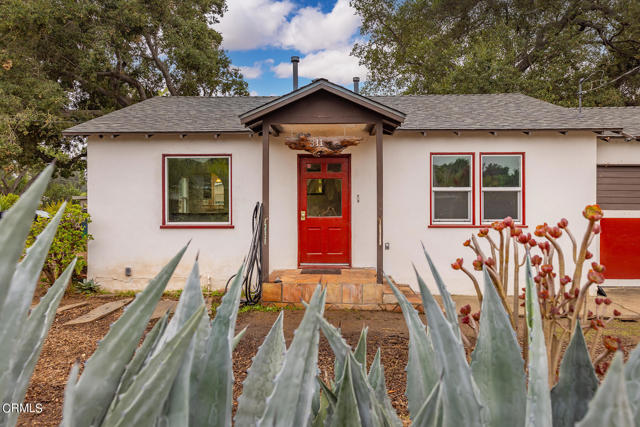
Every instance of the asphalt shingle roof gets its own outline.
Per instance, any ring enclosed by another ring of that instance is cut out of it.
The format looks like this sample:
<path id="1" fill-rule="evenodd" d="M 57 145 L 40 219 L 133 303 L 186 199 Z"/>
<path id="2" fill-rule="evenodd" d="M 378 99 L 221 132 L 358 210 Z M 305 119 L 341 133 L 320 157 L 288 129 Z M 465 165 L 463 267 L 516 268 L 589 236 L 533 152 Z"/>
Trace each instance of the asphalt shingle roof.
<path id="1" fill-rule="evenodd" d="M 588 129 L 593 130 L 618 129 L 635 136 L 640 135 L 640 107 L 585 109 L 580 116 L 576 109 L 561 107 L 521 94 L 507 94 L 389 96 L 373 96 L 372 99 L 407 114 L 406 119 L 398 129 L 403 130 L 505 130 L 515 129 L 524 130 L 546 129 L 555 130 Z M 186 133 L 209 132 L 248 132 L 247 128 L 240 123 L 239 115 L 278 98 L 265 96 L 247 97 L 169 97 L 155 97 L 67 129 L 64 134 L 129 133 Z"/>

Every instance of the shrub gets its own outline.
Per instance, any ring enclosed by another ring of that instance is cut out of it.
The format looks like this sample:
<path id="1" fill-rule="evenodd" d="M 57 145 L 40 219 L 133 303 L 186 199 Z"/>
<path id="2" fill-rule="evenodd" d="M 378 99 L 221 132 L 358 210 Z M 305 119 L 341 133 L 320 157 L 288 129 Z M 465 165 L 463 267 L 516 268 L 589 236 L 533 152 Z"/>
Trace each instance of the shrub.
<path id="1" fill-rule="evenodd" d="M 6 195 L 0 195 L 0 212 L 6 211 L 18 200 L 19 196 L 15 194 L 10 193 Z"/>
<path id="2" fill-rule="evenodd" d="M 79 204 L 67 204 L 62 218 L 45 263 L 43 272 L 49 284 L 53 283 L 72 260 L 78 258 L 75 267 L 75 274 L 79 275 L 86 266 L 85 254 L 87 250 L 87 245 L 92 236 L 86 232 L 86 224 L 90 222 L 89 214 L 84 212 Z M 36 241 L 36 236 L 48 225 L 51 219 L 39 216 L 32 226 L 27 242 L 28 248 Z M 52 216 L 62 207 L 64 203 L 55 203 L 45 206 L 43 210 Z"/>
<path id="3" fill-rule="evenodd" d="M 93 294 L 102 292 L 101 287 L 94 279 L 84 279 L 81 281 L 77 281 L 73 283 L 76 292 L 88 295 L 89 294 Z"/>

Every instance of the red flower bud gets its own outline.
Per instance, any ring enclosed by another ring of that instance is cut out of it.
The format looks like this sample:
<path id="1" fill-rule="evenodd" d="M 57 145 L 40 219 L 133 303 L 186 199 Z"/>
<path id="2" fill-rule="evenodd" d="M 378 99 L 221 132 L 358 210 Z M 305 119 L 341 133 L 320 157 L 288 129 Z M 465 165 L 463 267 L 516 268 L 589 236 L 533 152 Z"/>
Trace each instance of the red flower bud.
<path id="1" fill-rule="evenodd" d="M 473 263 L 474 270 L 478 271 L 482 271 L 483 260 L 481 256 L 479 256 L 473 261 L 472 265 Z"/>
<path id="2" fill-rule="evenodd" d="M 468 247 L 471 245 L 471 241 L 472 240 L 468 239 L 463 243 L 463 246 Z"/>
<path id="3" fill-rule="evenodd" d="M 577 298 L 579 294 L 579 290 L 577 287 L 574 291 L 574 294 L 576 298 Z"/>
<path id="4" fill-rule="evenodd" d="M 528 242 L 528 243 L 531 247 L 535 247 L 537 244 L 536 240 L 534 239 L 530 239 Z"/>
<path id="5" fill-rule="evenodd" d="M 538 284 L 540 284 L 542 280 L 542 276 L 538 275 L 537 274 L 534 278 L 534 282 Z"/>
<path id="6" fill-rule="evenodd" d="M 480 320 L 481 313 L 479 312 L 477 312 L 472 314 L 473 319 L 477 322 Z"/>
<path id="7" fill-rule="evenodd" d="M 550 243 L 547 241 L 546 241 L 538 244 L 538 247 L 543 251 L 549 252 L 550 248 Z"/>
<path id="8" fill-rule="evenodd" d="M 585 255 L 585 259 L 591 259 L 593 256 L 593 254 L 589 251 L 587 250 Z"/>
<path id="9" fill-rule="evenodd" d="M 590 325 L 590 327 L 594 329 L 594 330 L 598 330 L 598 327 L 596 322 L 594 321 L 596 320 L 591 320 Z"/>
<path id="10" fill-rule="evenodd" d="M 588 310 L 587 316 L 588 318 L 593 317 L 593 313 L 594 314 L 591 310 Z"/>
<path id="11" fill-rule="evenodd" d="M 598 375 L 604 376 L 608 370 L 609 364 L 610 363 L 606 362 L 600 365 L 596 366 L 596 368 L 595 370 Z"/>
<path id="12" fill-rule="evenodd" d="M 478 232 L 478 236 L 481 237 L 486 237 L 488 235 L 489 231 L 489 229 L 487 228 L 481 228 Z"/>
<path id="13" fill-rule="evenodd" d="M 511 227 L 514 223 L 513 218 L 509 216 L 507 216 L 507 217 L 503 219 L 503 224 L 507 227 Z"/>
<path id="14" fill-rule="evenodd" d="M 548 298 L 549 296 L 549 292 L 546 290 L 541 290 L 538 294 L 538 296 L 539 298 L 544 300 Z"/>
<path id="15" fill-rule="evenodd" d="M 596 319 L 596 321 L 599 327 L 604 328 L 605 328 L 605 326 L 604 322 L 600 319 Z"/>
<path id="16" fill-rule="evenodd" d="M 622 313 L 616 309 L 613 310 L 613 315 L 616 316 L 616 317 L 621 315 Z"/>
<path id="17" fill-rule="evenodd" d="M 549 228 L 549 233 L 553 238 L 557 238 L 561 237 L 562 233 L 562 230 L 558 227 L 554 227 L 550 229 Z"/>
<path id="18" fill-rule="evenodd" d="M 510 236 L 513 237 L 519 237 L 523 235 L 522 229 L 514 227 L 513 226 L 510 230 Z M 519 242 L 521 243 L 525 243 L 527 242 Z M 520 239 L 518 240 L 520 241 Z"/>
<path id="19" fill-rule="evenodd" d="M 599 273 L 592 270 L 589 270 L 587 277 L 590 282 L 598 284 L 602 284 L 603 283 L 605 279 L 602 273 Z"/>
<path id="20" fill-rule="evenodd" d="M 602 337 L 603 344 L 606 349 L 611 352 L 614 352 L 622 348 L 621 340 L 619 338 L 608 335 Z"/>
<path id="21" fill-rule="evenodd" d="M 531 262 L 533 266 L 540 265 L 542 261 L 542 259 L 539 255 L 535 255 L 531 258 Z"/>
<path id="22" fill-rule="evenodd" d="M 535 230 L 534 233 L 536 236 L 540 237 L 544 237 L 548 229 L 548 227 L 547 223 L 545 223 L 541 225 L 537 225 Z"/>
<path id="23" fill-rule="evenodd" d="M 568 220 L 566 218 L 562 218 L 558 223 L 557 226 L 562 229 L 566 228 L 568 225 Z"/>
<path id="24" fill-rule="evenodd" d="M 522 233 L 518 235 L 518 242 L 522 244 L 524 244 L 528 243 L 531 238 L 531 235 L 529 234 L 525 234 L 521 232 Z"/>
<path id="25" fill-rule="evenodd" d="M 525 300 L 524 299 L 526 298 L 526 294 L 524 293 L 519 295 L 519 299 Z"/>
<path id="26" fill-rule="evenodd" d="M 595 298 L 595 304 L 597 305 L 601 305 L 603 303 L 603 299 L 598 297 L 599 298 Z"/>
<path id="27" fill-rule="evenodd" d="M 461 323 L 465 324 L 469 324 L 470 323 L 470 319 L 469 316 L 465 316 L 461 318 Z"/>
<path id="28" fill-rule="evenodd" d="M 491 267 L 496 265 L 496 263 L 494 259 L 490 257 L 488 257 L 485 263 L 486 265 Z"/>
<path id="29" fill-rule="evenodd" d="M 603 218 L 603 214 L 602 209 L 598 206 L 600 205 L 594 204 L 596 205 L 590 205 L 586 206 L 583 212 L 583 216 L 588 220 L 596 222 Z"/>
<path id="30" fill-rule="evenodd" d="M 564 292 L 563 296 L 564 296 L 565 299 L 570 299 L 572 298 L 570 294 L 568 292 Z"/>
<path id="31" fill-rule="evenodd" d="M 525 304 L 523 301 L 520 305 L 520 307 L 524 307 L 525 305 Z"/>
<path id="32" fill-rule="evenodd" d="M 470 314 L 471 310 L 471 306 L 468 304 L 460 308 L 460 313 L 464 316 Z"/>
<path id="33" fill-rule="evenodd" d="M 550 264 L 543 264 L 545 265 L 541 265 L 541 270 L 545 275 L 552 272 L 553 268 L 554 267 Z"/>
<path id="34" fill-rule="evenodd" d="M 597 263 L 596 262 L 592 262 L 592 269 L 597 272 L 602 273 L 606 272 L 605 271 L 605 266 Z"/>
<path id="35" fill-rule="evenodd" d="M 452 268 L 455 270 L 460 270 L 463 264 L 463 259 L 461 258 L 457 258 L 455 262 L 451 264 Z"/>
<path id="36" fill-rule="evenodd" d="M 560 279 L 560 281 L 561 285 L 565 285 L 571 282 L 573 280 L 567 275 L 564 276 L 564 277 Z"/>
<path id="37" fill-rule="evenodd" d="M 601 226 L 597 223 L 593 225 L 592 232 L 592 233 L 597 235 L 598 234 L 601 232 Z"/>
<path id="38" fill-rule="evenodd" d="M 502 231 L 505 227 L 505 225 L 503 221 L 496 221 L 491 224 L 491 226 L 492 228 L 498 231 Z"/>
<path id="39" fill-rule="evenodd" d="M 610 305 L 612 302 L 613 301 L 609 298 L 605 298 L 603 301 L 605 305 Z"/>

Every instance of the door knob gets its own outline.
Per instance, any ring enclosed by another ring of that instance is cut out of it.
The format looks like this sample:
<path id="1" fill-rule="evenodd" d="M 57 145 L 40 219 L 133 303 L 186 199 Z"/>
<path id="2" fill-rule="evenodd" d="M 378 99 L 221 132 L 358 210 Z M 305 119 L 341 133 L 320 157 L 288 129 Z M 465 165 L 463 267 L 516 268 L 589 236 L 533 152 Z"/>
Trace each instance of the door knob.
<path id="1" fill-rule="evenodd" d="M 306 219 L 306 211 L 300 211 L 300 220 L 303 221 Z"/>

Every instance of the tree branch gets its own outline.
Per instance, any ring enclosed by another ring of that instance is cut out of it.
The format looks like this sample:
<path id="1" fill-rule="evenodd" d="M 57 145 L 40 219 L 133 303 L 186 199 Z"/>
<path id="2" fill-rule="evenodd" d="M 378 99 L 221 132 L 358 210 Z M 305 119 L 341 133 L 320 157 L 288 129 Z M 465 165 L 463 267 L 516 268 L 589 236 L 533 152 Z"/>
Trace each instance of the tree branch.
<path id="1" fill-rule="evenodd" d="M 111 77 L 125 82 L 136 88 L 141 100 L 146 100 L 147 96 L 144 88 L 141 83 L 134 79 L 130 76 L 124 73 L 116 71 L 107 71 L 103 72 L 97 72 L 98 77 Z"/>
<path id="2" fill-rule="evenodd" d="M 152 55 L 153 59 L 163 76 L 168 89 L 172 96 L 178 96 L 178 91 L 174 84 L 166 63 L 159 58 L 159 54 L 157 48 L 151 40 L 151 36 L 145 32 L 144 37 L 147 45 Z"/>

